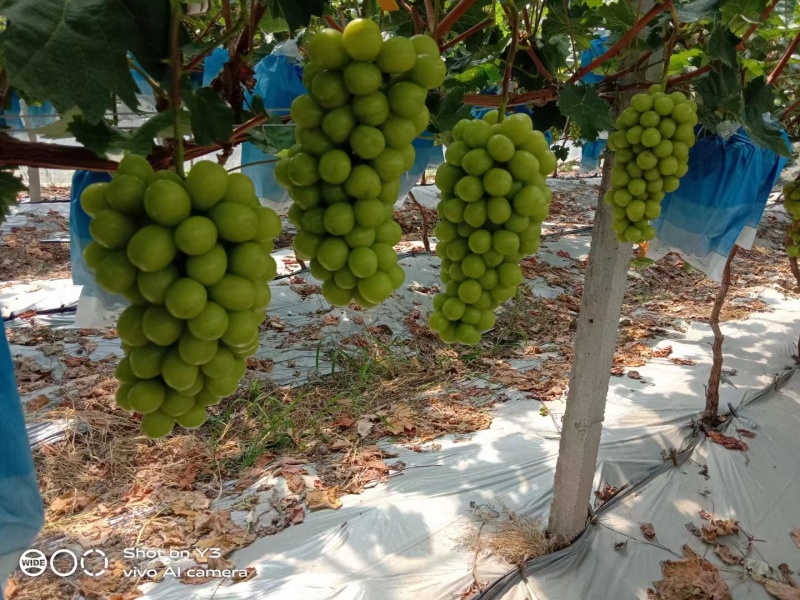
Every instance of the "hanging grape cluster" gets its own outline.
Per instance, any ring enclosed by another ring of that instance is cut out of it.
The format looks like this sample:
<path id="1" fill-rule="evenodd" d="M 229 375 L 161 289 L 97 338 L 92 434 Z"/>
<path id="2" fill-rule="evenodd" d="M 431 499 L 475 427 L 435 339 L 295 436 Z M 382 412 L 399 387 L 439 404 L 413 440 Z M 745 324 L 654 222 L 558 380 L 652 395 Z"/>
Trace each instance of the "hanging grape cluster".
<path id="1" fill-rule="evenodd" d="M 353 300 L 366 309 L 386 300 L 403 283 L 405 276 L 392 247 L 401 240 L 401 228 L 393 219 L 393 205 L 398 199 L 401 175 L 412 167 L 416 156 L 412 141 L 427 128 L 430 115 L 425 104 L 428 91 L 441 86 L 447 72 L 434 39 L 422 35 L 384 39 L 378 25 L 369 19 L 355 19 L 342 32 L 326 28 L 314 34 L 307 46 L 309 61 L 305 64 L 303 79 L 309 93 L 296 98 L 291 107 L 291 118 L 297 123 L 296 136 L 297 143 L 276 166 L 275 179 L 288 190 L 293 200 L 288 219 L 299 229 L 293 245 L 297 258 L 310 261 L 310 274 L 323 282 L 322 293 L 332 305 L 343 306 Z"/>
<path id="2" fill-rule="evenodd" d="M 85 261 L 102 289 L 125 296 L 132 304 L 120 314 L 117 329 L 125 355 L 115 371 L 120 384 L 115 400 L 120 407 L 142 414 L 141 430 L 153 439 L 167 435 L 176 423 L 187 428 L 199 427 L 206 420 L 206 409 L 235 391 L 246 370 L 246 359 L 256 351 L 259 343 L 259 327 L 271 298 L 268 282 L 276 275 L 276 265 L 271 253 L 282 226 L 274 210 L 260 205 L 250 178 L 238 173 L 229 175 L 219 164 L 207 161 L 197 163 L 184 180 L 171 171 L 155 171 L 142 157 L 128 156 L 122 160 L 112 182 L 91 184 L 81 194 L 81 205 L 91 218 L 90 229 L 93 240 L 84 251 Z"/>
<path id="3" fill-rule="evenodd" d="M 434 311 L 429 318 L 429 326 L 447 343 L 475 344 L 480 340 L 481 332 L 493 328 L 495 321 L 495 308 L 513 297 L 524 278 L 518 261 L 539 249 L 542 222 L 548 216 L 551 192 L 546 183 L 546 175 L 554 171 L 557 161 L 542 133 L 533 129 L 530 117 L 524 114 L 513 114 L 498 124 L 498 110 L 488 112 L 481 120 L 461 120 L 452 130 L 454 141 L 447 149 L 444 162 L 436 172 L 436 185 L 441 191 L 441 200 L 437 208 L 441 220 L 434 229 L 438 241 L 436 252 L 442 260 L 441 278 L 446 290 L 433 298 Z"/>
<path id="4" fill-rule="evenodd" d="M 666 194 L 678 189 L 681 177 L 688 171 L 689 150 L 696 141 L 694 127 L 697 123 L 697 105 L 680 92 L 665 94 L 660 85 L 652 85 L 647 93 L 636 94 L 631 100 L 631 106 L 623 111 L 616 121 L 616 131 L 609 136 L 608 146 L 615 154 L 615 163 L 611 176 L 611 186 L 603 200 L 613 208 L 613 228 L 620 242 L 635 242 L 652 240 L 656 232 L 649 222 L 660 215 L 662 201 Z"/>
<path id="5" fill-rule="evenodd" d="M 784 207 L 786 211 L 792 218 L 792 223 L 787 231 L 786 250 L 787 256 L 795 258 L 800 256 L 800 181 L 794 181 L 785 184 L 782 189 L 784 200 Z"/>

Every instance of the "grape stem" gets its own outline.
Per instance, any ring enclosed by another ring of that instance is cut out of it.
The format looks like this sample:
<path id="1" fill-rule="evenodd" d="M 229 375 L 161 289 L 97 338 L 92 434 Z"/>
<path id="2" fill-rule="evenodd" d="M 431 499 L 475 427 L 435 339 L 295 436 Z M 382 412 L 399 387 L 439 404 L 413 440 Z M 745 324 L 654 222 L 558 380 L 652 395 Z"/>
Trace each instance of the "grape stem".
<path id="1" fill-rule="evenodd" d="M 785 52 L 772 72 L 768 77 L 766 81 L 766 85 L 772 85 L 787 65 L 792 55 L 800 43 L 800 33 L 798 33 L 787 48 Z"/>
<path id="2" fill-rule="evenodd" d="M 514 0 L 504 0 L 502 6 L 512 26 L 512 32 L 509 51 L 506 60 L 502 89 L 502 97 L 498 112 L 498 123 L 503 122 L 508 103 L 511 79 L 514 61 L 519 41 L 519 12 L 515 4 Z"/>
<path id="3" fill-rule="evenodd" d="M 180 89 L 182 70 L 182 61 L 179 43 L 179 37 L 182 14 L 182 5 L 178 0 L 172 0 L 170 40 L 170 48 L 172 71 L 171 105 L 173 112 L 173 135 L 175 144 L 174 161 L 175 172 L 181 177 L 185 176 L 183 167 L 184 159 L 184 142 L 180 127 L 181 108 Z"/>

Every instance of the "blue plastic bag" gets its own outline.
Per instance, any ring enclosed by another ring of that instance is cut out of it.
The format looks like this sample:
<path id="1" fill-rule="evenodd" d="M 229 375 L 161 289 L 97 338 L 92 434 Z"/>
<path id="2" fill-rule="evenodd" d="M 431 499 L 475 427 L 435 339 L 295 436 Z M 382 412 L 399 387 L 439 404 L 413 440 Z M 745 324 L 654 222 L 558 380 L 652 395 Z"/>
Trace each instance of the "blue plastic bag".
<path id="1" fill-rule="evenodd" d="M 598 139 L 592 142 L 583 141 L 580 172 L 591 172 L 599 169 L 600 163 L 599 157 L 603 150 L 607 144 L 607 140 L 603 139 Z"/>
<path id="2" fill-rule="evenodd" d="M 437 146 L 433 138 L 428 138 L 418 137 L 412 142 L 416 152 L 414 165 L 401 176 L 401 181 L 400 190 L 398 196 L 398 202 L 403 201 L 417 183 L 428 166 L 438 166 L 444 161 L 443 152 L 443 148 L 441 145 Z"/>
<path id="3" fill-rule="evenodd" d="M 80 203 L 80 197 L 84 189 L 90 184 L 100 182 L 107 182 L 111 180 L 110 174 L 101 172 L 92 172 L 79 170 L 73 175 L 70 199 L 70 247 L 72 276 L 73 284 L 84 286 L 95 286 L 93 277 L 83 257 L 83 250 L 92 240 L 89 228 L 90 218 L 83 209 Z"/>
<path id="4" fill-rule="evenodd" d="M 30 547 L 43 524 L 43 510 L 21 405 L 14 376 L 13 365 L 2 321 L 0 320 L 0 385 L 0 600 L 2 599 L 2 590 L 8 577 L 18 566 L 19 555 Z"/>
<path id="5" fill-rule="evenodd" d="M 701 137 L 689 152 L 689 170 L 681 180 L 679 189 L 666 195 L 662 203 L 662 214 L 652 224 L 656 231 L 656 236 L 647 252 L 655 258 L 669 251 L 677 251 L 691 264 L 704 272 L 713 280 L 718 280 L 728 256 L 735 244 L 751 247 L 769 195 L 788 159 L 754 145 L 743 129 L 725 140 L 717 136 Z"/>
<path id="6" fill-rule="evenodd" d="M 302 80 L 302 68 L 292 63 L 285 55 L 269 55 L 254 67 L 256 83 L 254 90 L 263 100 L 265 109 L 278 114 L 288 114 L 288 110 L 296 97 L 306 93 Z M 264 163 L 243 168 L 242 172 L 254 182 L 257 196 L 277 203 L 288 202 L 290 198 L 287 191 L 276 182 L 274 177 L 275 163 Z M 242 164 L 264 161 L 275 160 L 276 156 L 265 153 L 247 141 L 242 146 Z"/>
<path id="7" fill-rule="evenodd" d="M 229 54 L 227 49 L 223 48 L 216 48 L 205 60 L 203 64 L 203 73 L 202 86 L 205 87 L 209 86 L 213 80 L 221 71 L 223 67 L 229 60 Z"/>
<path id="8" fill-rule="evenodd" d="M 590 48 L 581 54 L 580 67 L 582 68 L 590 64 L 595 59 L 602 55 L 607 50 L 606 43 L 608 36 L 602 36 L 591 41 Z M 604 79 L 604 76 L 595 74 L 590 72 L 583 76 L 580 80 L 585 83 L 590 84 L 598 83 Z"/>

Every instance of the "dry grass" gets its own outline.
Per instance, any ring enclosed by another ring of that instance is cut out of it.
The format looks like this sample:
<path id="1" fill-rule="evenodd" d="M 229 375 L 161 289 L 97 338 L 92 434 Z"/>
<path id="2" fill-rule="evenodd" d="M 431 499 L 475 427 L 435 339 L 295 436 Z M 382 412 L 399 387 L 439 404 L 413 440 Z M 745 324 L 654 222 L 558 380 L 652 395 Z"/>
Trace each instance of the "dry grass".
<path id="1" fill-rule="evenodd" d="M 495 555 L 511 565 L 519 565 L 528 560 L 543 556 L 555 550 L 552 540 L 547 536 L 545 523 L 539 519 L 520 515 L 501 504 L 497 507 L 486 505 L 478 506 L 475 511 L 477 529 L 469 534 L 465 540 L 470 548 L 479 555 Z"/>

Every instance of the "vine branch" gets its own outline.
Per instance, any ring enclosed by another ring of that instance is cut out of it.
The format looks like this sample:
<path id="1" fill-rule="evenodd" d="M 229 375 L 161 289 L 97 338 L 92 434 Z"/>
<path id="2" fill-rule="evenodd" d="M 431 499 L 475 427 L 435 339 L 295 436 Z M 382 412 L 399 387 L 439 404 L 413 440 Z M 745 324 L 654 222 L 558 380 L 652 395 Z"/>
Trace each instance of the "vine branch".
<path id="1" fill-rule="evenodd" d="M 765 9 L 760 16 L 758 23 L 753 23 L 744 34 L 740 42 L 737 44 L 736 49 L 740 51 L 744 49 L 746 41 L 758 28 L 777 6 L 781 0 L 773 0 Z"/>
<path id="2" fill-rule="evenodd" d="M 608 50 L 603 54 L 578 71 L 566 83 L 573 84 L 616 55 L 629 45 L 643 28 L 665 10 L 669 9 L 672 5 L 672 0 L 665 0 L 663 4 L 657 4 L 652 8 L 623 36 Z"/>
<path id="3" fill-rule="evenodd" d="M 464 14 L 474 5 L 477 0 L 460 0 L 441 21 L 438 29 L 439 41 L 447 35 L 452 27 L 458 20 Z"/>
<path id="4" fill-rule="evenodd" d="M 175 145 L 174 165 L 175 171 L 180 177 L 184 177 L 184 142 L 180 126 L 180 109 L 181 105 L 180 90 L 180 85 L 182 73 L 182 60 L 179 42 L 180 27 L 183 9 L 180 2 L 173 0 L 171 13 L 170 48 L 172 72 L 171 105 L 173 112 L 173 134 Z"/>
<path id="5" fill-rule="evenodd" d="M 488 18 L 483 21 L 475 25 L 445 44 L 440 46 L 440 51 L 443 52 L 449 49 L 480 31 L 495 24 L 494 19 Z"/>
<path id="6" fill-rule="evenodd" d="M 508 103 L 511 79 L 514 62 L 519 41 L 519 12 L 513 0 L 506 0 L 508 6 L 504 3 L 502 6 L 512 26 L 512 32 L 510 46 L 506 61 L 502 87 L 502 97 L 498 112 L 498 122 L 503 122 Z"/>
<path id="7" fill-rule="evenodd" d="M 800 31 L 794 38 L 787 48 L 785 52 L 772 72 L 768 77 L 766 81 L 766 85 L 772 85 L 787 65 L 792 55 L 800 43 Z"/>

